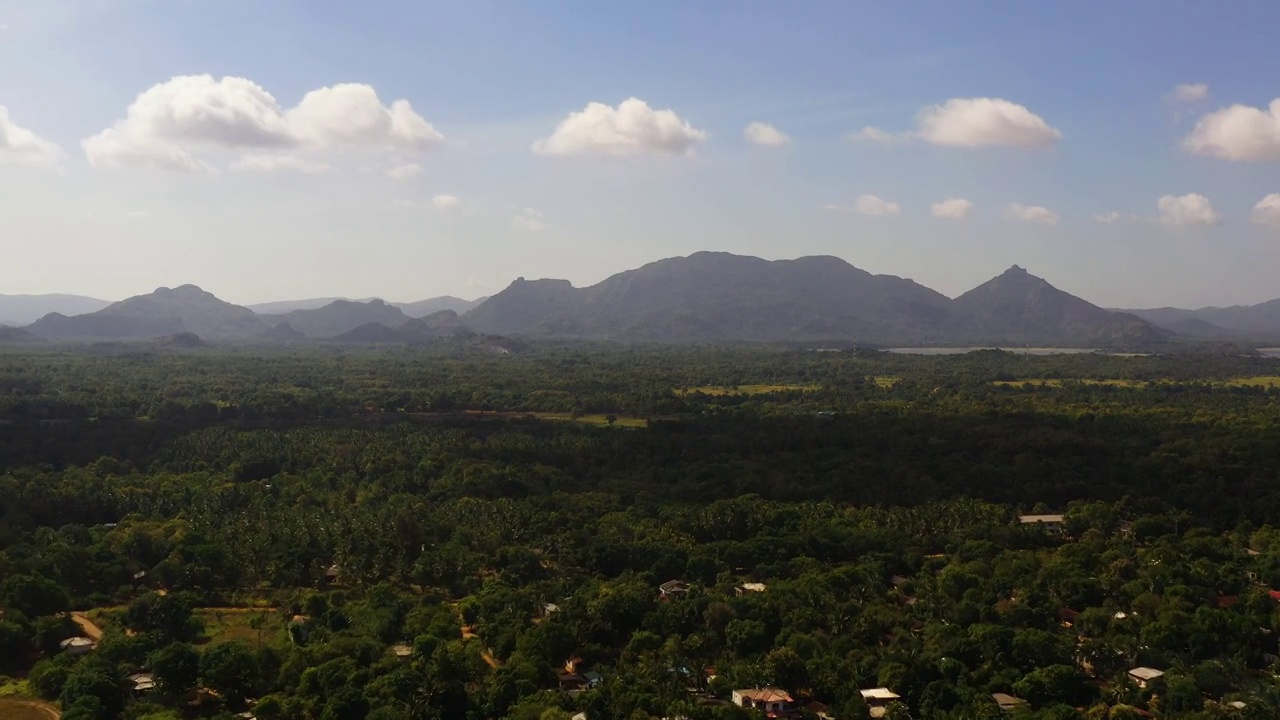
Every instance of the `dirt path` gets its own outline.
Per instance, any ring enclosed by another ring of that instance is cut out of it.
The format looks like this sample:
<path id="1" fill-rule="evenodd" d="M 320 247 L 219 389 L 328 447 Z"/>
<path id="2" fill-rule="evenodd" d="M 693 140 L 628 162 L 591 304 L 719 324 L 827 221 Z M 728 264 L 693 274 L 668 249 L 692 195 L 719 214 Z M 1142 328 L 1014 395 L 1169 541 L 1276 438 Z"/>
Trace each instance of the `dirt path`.
<path id="1" fill-rule="evenodd" d="M 496 659 L 487 647 L 482 650 L 482 658 L 491 668 L 496 669 L 501 667 L 501 662 Z M 472 627 L 464 625 L 461 628 L 461 635 L 464 640 L 469 639 L 479 639 Z"/>
<path id="2" fill-rule="evenodd" d="M 60 720 L 60 712 L 55 706 L 42 701 L 9 697 L 2 697 L 0 701 L 0 718 L 7 720 Z"/>
<path id="3" fill-rule="evenodd" d="M 100 640 L 104 632 L 82 612 L 76 611 L 71 613 L 71 618 L 80 628 L 82 633 L 87 637 L 96 642 Z"/>

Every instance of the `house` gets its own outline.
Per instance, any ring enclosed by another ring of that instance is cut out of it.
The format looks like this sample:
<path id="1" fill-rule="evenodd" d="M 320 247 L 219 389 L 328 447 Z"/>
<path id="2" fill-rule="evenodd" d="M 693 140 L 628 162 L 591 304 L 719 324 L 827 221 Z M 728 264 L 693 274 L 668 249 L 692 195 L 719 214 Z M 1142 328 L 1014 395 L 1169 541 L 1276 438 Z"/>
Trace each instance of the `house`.
<path id="1" fill-rule="evenodd" d="M 883 718 L 887 711 L 888 705 L 896 701 L 900 700 L 900 696 L 887 688 L 882 687 L 870 689 L 861 689 L 860 693 L 869 710 L 870 717 L 875 718 Z"/>
<path id="2" fill-rule="evenodd" d="M 777 688 L 768 687 L 764 688 L 733 690 L 732 695 L 732 703 L 739 707 L 763 710 L 766 714 L 786 712 L 794 701 L 791 696 L 784 691 Z"/>
<path id="3" fill-rule="evenodd" d="M 85 654 L 91 651 L 96 647 L 96 643 L 88 637 L 78 636 L 61 641 L 59 644 L 60 649 L 70 655 L 76 656 Z"/>
<path id="4" fill-rule="evenodd" d="M 738 596 L 743 596 L 752 593 L 762 593 L 766 591 L 767 587 L 764 583 L 754 582 L 747 583 L 743 583 L 735 587 L 735 594 Z"/>
<path id="5" fill-rule="evenodd" d="M 1063 528 L 1065 516 L 1061 514 L 1040 514 L 1036 515 L 1019 515 L 1019 522 L 1024 526 L 1035 526 L 1050 532 L 1060 532 Z"/>
<path id="6" fill-rule="evenodd" d="M 553 603 L 548 602 L 543 604 L 542 611 L 544 617 L 549 617 L 560 610 L 559 606 Z"/>
<path id="7" fill-rule="evenodd" d="M 664 599 L 684 598 L 689 594 L 690 588 L 688 584 L 679 580 L 671 580 L 664 583 L 659 586 L 660 595 Z"/>
<path id="8" fill-rule="evenodd" d="M 992 698 L 1003 711 L 1009 712 L 1026 706 L 1028 701 L 1003 693 L 993 693 Z"/>
<path id="9" fill-rule="evenodd" d="M 410 645 L 403 643 L 392 645 L 391 650 L 395 657 L 402 662 L 408 662 L 411 658 L 413 653 L 413 649 Z"/>
<path id="10" fill-rule="evenodd" d="M 588 716 L 585 712 L 580 712 L 573 716 L 570 720 L 587 720 Z"/>
<path id="11" fill-rule="evenodd" d="M 1235 710 L 1243 710 L 1247 708 L 1247 705 L 1244 701 L 1236 700 L 1225 703 L 1225 707 Z"/>
<path id="12" fill-rule="evenodd" d="M 1146 689 L 1152 681 L 1164 676 L 1162 671 L 1147 667 L 1139 667 L 1130 670 L 1128 673 L 1129 678 L 1135 682 L 1139 688 Z"/>
<path id="13" fill-rule="evenodd" d="M 143 672 L 128 676 L 128 680 L 133 684 L 133 694 L 140 695 L 155 689 L 156 685 L 154 677 L 151 673 Z"/>
<path id="14" fill-rule="evenodd" d="M 1070 608 L 1063 607 L 1058 610 L 1057 616 L 1062 627 L 1066 629 L 1070 629 L 1074 627 L 1076 620 L 1080 612 Z"/>
<path id="15" fill-rule="evenodd" d="M 580 692 L 588 688 L 588 682 L 586 678 L 576 673 L 563 672 L 558 674 L 558 685 L 562 691 L 573 692 Z"/>
<path id="16" fill-rule="evenodd" d="M 830 708 L 826 704 L 816 701 L 811 701 L 805 705 L 805 709 L 815 717 L 819 718 L 819 720 L 835 720 L 835 717 Z"/>
<path id="17" fill-rule="evenodd" d="M 583 678 L 586 680 L 588 688 L 594 688 L 600 685 L 603 681 L 602 675 L 596 671 L 589 671 L 582 674 Z"/>
<path id="18" fill-rule="evenodd" d="M 342 573 L 341 567 L 335 563 L 327 567 L 324 574 L 325 579 L 329 582 L 336 582 Z"/>

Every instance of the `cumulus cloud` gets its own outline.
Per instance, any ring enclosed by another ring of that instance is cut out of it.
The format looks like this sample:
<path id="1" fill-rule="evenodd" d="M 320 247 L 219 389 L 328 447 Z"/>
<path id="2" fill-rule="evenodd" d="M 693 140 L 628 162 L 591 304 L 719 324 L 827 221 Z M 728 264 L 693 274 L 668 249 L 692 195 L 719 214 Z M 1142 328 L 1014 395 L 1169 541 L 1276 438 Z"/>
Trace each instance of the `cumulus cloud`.
<path id="1" fill-rule="evenodd" d="M 1165 195 L 1157 201 L 1160 222 L 1168 225 L 1179 226 L 1204 226 L 1217 224 L 1221 219 L 1221 215 L 1215 210 L 1207 197 L 1196 193 L 1192 193 L 1181 196 Z"/>
<path id="2" fill-rule="evenodd" d="M 691 153 L 694 148 L 708 137 L 707 133 L 694 127 L 670 109 L 654 110 L 645 102 L 634 97 L 621 102 L 616 108 L 599 102 L 589 103 L 583 110 L 571 113 L 556 128 L 550 136 L 534 143 L 532 147 L 533 152 L 544 155 L 579 155 L 594 154 L 620 156 L 646 154 L 682 155 Z"/>
<path id="3" fill-rule="evenodd" d="M 1024 106 L 999 98 L 953 98 L 942 104 L 926 108 L 919 113 L 917 120 L 917 135 L 927 142 L 939 145 L 970 147 L 1001 145 L 1028 148 L 1052 146 L 1061 138 L 1063 134 Z"/>
<path id="4" fill-rule="evenodd" d="M 1208 114 L 1201 118 L 1188 136 L 1183 140 L 1183 147 L 1192 153 L 1236 161 L 1269 161 L 1280 160 L 1280 98 L 1276 98 L 1264 109 L 1239 104 Z"/>
<path id="5" fill-rule="evenodd" d="M 951 198 L 931 204 L 931 214 L 935 217 L 949 219 L 965 219 L 973 209 L 973 203 L 967 199 L 957 198 Z"/>
<path id="6" fill-rule="evenodd" d="M 320 174 L 332 171 L 332 166 L 293 155 L 252 154 L 243 156 L 235 161 L 230 166 L 232 170 L 256 172 L 272 172 L 291 171 L 306 174 Z"/>
<path id="7" fill-rule="evenodd" d="M 875 127 L 867 126 L 850 136 L 850 139 L 855 142 L 865 142 L 883 144 L 894 144 L 905 141 L 909 136 L 891 133 Z"/>
<path id="8" fill-rule="evenodd" d="M 872 216 L 895 216 L 901 214 L 901 209 L 898 203 L 885 200 L 875 195 L 866 194 L 857 198 L 853 206 L 846 206 L 834 204 L 823 205 L 824 209 L 840 212 L 848 212 L 861 215 Z"/>
<path id="9" fill-rule="evenodd" d="M 1003 215 L 1006 220 L 1016 220 L 1051 225 L 1056 224 L 1060 219 L 1058 214 L 1042 206 L 1026 206 L 1019 204 L 1010 204 Z"/>
<path id="10" fill-rule="evenodd" d="M 387 176 L 393 179 L 400 180 L 405 180 L 414 178 L 421 174 L 424 169 L 419 163 L 407 163 L 392 167 L 386 171 Z"/>
<path id="11" fill-rule="evenodd" d="M 516 210 L 511 219 L 511 227 L 516 230 L 528 232 L 535 232 L 543 230 L 547 227 L 542 214 L 531 208 L 525 208 Z"/>
<path id="12" fill-rule="evenodd" d="M 461 201 L 455 196 L 450 194 L 439 194 L 432 198 L 432 203 L 436 209 L 446 210 L 458 207 Z"/>
<path id="13" fill-rule="evenodd" d="M 781 146 L 791 143 L 790 137 L 772 125 L 760 122 L 752 122 L 745 127 L 744 132 L 745 139 L 752 144 L 764 146 Z"/>
<path id="14" fill-rule="evenodd" d="M 1257 224 L 1280 228 L 1280 193 L 1271 193 L 1258 202 L 1253 209 L 1252 214 L 1252 221 Z"/>
<path id="15" fill-rule="evenodd" d="M 1197 83 L 1193 84 L 1180 84 L 1176 86 L 1172 94 L 1172 100 L 1177 103 L 1192 104 L 1204 101 L 1208 96 L 1209 89 L 1207 84 L 1203 83 Z"/>
<path id="16" fill-rule="evenodd" d="M 0 164 L 13 164 L 37 167 L 54 167 L 61 161 L 63 154 L 60 148 L 53 143 L 41 138 L 32 131 L 18 125 L 12 120 L 6 107 L 0 105 Z"/>
<path id="17" fill-rule="evenodd" d="M 443 141 L 443 137 L 403 99 L 385 106 L 370 85 L 341 84 L 308 92 L 296 107 L 285 110 L 266 89 L 243 77 L 178 76 L 142 92 L 126 111 L 125 117 L 106 130 L 81 142 L 90 164 L 103 166 L 142 165 L 185 171 L 207 170 L 210 164 L 199 156 L 205 153 L 271 149 L 313 153 L 357 151 L 403 153 L 419 152 Z"/>

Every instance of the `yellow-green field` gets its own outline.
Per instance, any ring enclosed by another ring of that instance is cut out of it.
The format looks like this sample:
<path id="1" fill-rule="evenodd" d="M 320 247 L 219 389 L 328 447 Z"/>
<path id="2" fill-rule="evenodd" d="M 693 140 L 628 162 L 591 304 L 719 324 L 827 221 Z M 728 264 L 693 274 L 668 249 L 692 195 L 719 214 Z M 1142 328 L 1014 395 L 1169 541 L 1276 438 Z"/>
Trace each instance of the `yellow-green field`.
<path id="1" fill-rule="evenodd" d="M 1263 387 L 1267 388 L 1276 387 L 1280 387 L 1280 376 L 1255 376 L 1253 377 L 1247 377 L 1235 378 L 1215 383 L 1216 384 L 1232 387 Z"/>
<path id="2" fill-rule="evenodd" d="M 868 379 L 881 389 L 890 389 L 897 385 L 901 380 L 901 378 L 896 376 L 869 376 Z"/>
<path id="3" fill-rule="evenodd" d="M 4 720 L 58 720 L 60 713 L 53 705 L 42 701 L 13 697 L 0 697 L 0 717 Z"/>
<path id="4" fill-rule="evenodd" d="M 273 608 L 260 609 L 244 608 L 204 608 L 195 610 L 194 614 L 205 626 L 201 637 L 208 638 L 207 645 L 212 646 L 234 641 L 241 641 L 253 647 L 257 646 L 260 637 L 263 646 L 277 646 L 283 642 L 286 623 L 280 614 Z M 256 618 L 261 618 L 262 622 L 261 634 L 254 626 Z"/>
<path id="5" fill-rule="evenodd" d="M 789 391 L 811 391 L 819 389 L 817 385 L 786 385 L 752 384 L 750 385 L 724 386 L 703 386 L 680 388 L 674 390 L 675 394 L 682 396 L 699 393 L 709 396 L 747 396 Z"/>

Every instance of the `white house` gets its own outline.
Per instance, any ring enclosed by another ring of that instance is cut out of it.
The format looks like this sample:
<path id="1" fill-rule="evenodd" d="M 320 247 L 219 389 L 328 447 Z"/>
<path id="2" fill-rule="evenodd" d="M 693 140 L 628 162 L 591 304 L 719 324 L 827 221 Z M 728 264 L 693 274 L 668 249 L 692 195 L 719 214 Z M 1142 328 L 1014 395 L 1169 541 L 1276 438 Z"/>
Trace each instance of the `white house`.
<path id="1" fill-rule="evenodd" d="M 96 643 L 88 637 L 78 636 L 61 641 L 59 644 L 61 650 L 71 655 L 82 655 L 91 651 L 96 647 Z"/>
<path id="2" fill-rule="evenodd" d="M 1164 676 L 1163 672 L 1159 670 L 1147 667 L 1139 667 L 1130 670 L 1127 675 L 1141 688 L 1145 689 L 1153 681 Z"/>
<path id="3" fill-rule="evenodd" d="M 869 713 L 872 718 L 882 718 L 886 713 L 888 705 L 895 701 L 900 700 L 900 696 L 887 688 L 882 687 L 878 688 L 866 689 L 859 690 L 869 710 Z"/>
<path id="4" fill-rule="evenodd" d="M 741 689 L 732 691 L 732 701 L 735 706 L 751 709 L 758 709 L 766 713 L 779 713 L 787 711 L 794 701 L 790 695 L 784 691 L 776 688 L 768 687 L 753 689 Z"/>

